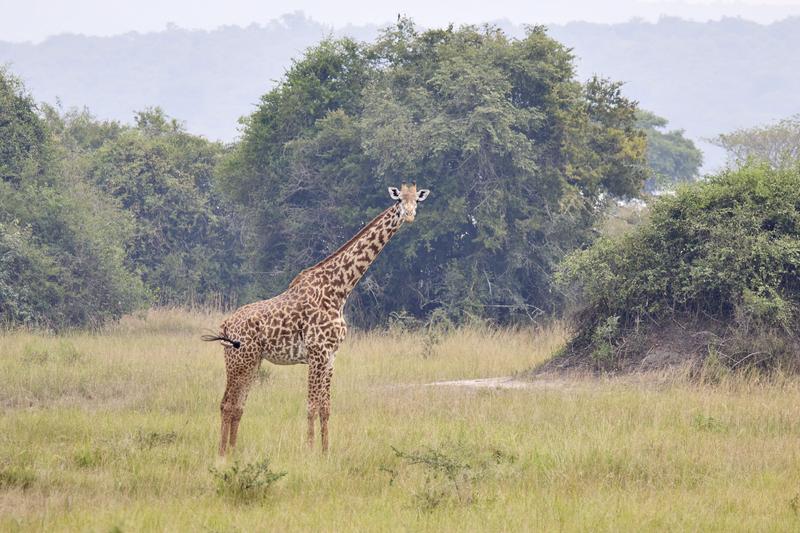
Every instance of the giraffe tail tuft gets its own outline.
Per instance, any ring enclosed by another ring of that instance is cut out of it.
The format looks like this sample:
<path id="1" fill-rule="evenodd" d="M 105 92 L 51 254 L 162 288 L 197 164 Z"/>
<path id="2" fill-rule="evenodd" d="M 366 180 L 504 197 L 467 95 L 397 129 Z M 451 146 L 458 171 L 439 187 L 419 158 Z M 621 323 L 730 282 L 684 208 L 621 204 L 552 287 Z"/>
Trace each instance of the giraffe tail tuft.
<path id="1" fill-rule="evenodd" d="M 241 342 L 237 340 L 233 340 L 229 338 L 224 336 L 214 335 L 202 335 L 201 338 L 204 341 L 210 342 L 219 340 L 228 343 L 232 346 L 237 349 L 241 346 Z"/>

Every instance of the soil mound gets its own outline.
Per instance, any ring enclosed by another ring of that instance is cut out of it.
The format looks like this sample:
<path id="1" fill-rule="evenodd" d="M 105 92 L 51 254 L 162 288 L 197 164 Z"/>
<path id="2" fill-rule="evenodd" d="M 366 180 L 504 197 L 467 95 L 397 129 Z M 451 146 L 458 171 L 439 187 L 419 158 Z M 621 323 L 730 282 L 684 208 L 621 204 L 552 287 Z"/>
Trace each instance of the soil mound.
<path id="1" fill-rule="evenodd" d="M 800 343 L 795 339 L 772 332 L 743 333 L 741 329 L 730 324 L 711 320 L 682 320 L 673 319 L 666 323 L 629 331 L 606 350 L 599 350 L 595 344 L 583 342 L 578 338 L 569 343 L 557 356 L 532 370 L 532 376 L 572 373 L 632 373 L 676 370 L 681 369 L 693 375 L 720 370 L 733 370 L 757 367 L 765 369 L 775 368 L 776 358 L 789 352 L 800 354 Z"/>

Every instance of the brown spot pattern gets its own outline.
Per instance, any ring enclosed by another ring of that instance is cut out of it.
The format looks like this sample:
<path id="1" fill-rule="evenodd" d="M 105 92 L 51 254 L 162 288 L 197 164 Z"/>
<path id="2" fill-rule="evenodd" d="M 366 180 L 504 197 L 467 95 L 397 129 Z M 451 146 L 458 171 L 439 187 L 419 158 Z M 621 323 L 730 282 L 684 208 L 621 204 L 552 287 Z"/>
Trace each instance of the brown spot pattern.
<path id="1" fill-rule="evenodd" d="M 270 299 L 249 304 L 238 309 L 221 324 L 221 335 L 241 343 L 238 349 L 228 345 L 224 348 L 227 382 L 221 405 L 222 426 L 219 453 L 224 456 L 228 447 L 235 446 L 239 424 L 248 393 L 255 379 L 262 359 L 278 365 L 308 364 L 307 433 L 308 444 L 313 447 L 316 416 L 320 418 L 320 432 L 323 452 L 328 449 L 328 421 L 330 414 L 330 389 L 336 351 L 345 337 L 347 330 L 343 310 L 347 297 L 373 261 L 406 220 L 412 220 L 416 210 L 416 188 L 403 186 L 403 199 L 384 211 L 363 228 L 348 242 L 326 259 L 299 274 L 286 291 Z"/>

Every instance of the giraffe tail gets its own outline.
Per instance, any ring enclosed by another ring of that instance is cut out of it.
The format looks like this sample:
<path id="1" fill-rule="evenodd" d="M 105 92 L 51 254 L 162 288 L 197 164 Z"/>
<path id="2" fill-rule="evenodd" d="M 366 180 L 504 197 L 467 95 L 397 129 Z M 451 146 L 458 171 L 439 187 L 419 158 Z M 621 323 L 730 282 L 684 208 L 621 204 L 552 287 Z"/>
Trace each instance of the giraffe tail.
<path id="1" fill-rule="evenodd" d="M 221 341 L 229 343 L 234 348 L 238 349 L 241 345 L 240 341 L 233 340 L 225 336 L 213 335 L 202 335 L 201 338 L 204 341 L 210 342 L 213 341 Z"/>

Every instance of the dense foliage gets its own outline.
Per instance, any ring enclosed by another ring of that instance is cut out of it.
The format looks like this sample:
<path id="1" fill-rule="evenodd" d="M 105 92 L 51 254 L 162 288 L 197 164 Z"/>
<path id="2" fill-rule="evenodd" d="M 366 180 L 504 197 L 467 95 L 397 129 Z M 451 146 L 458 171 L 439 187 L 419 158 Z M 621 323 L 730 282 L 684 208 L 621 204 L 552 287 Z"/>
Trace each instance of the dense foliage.
<path id="1" fill-rule="evenodd" d="M 666 121 L 641 111 L 622 94 L 620 84 L 597 78 L 577 82 L 571 52 L 539 28 L 530 28 L 524 38 L 512 39 L 495 27 L 418 31 L 410 21 L 402 20 L 371 44 L 332 38 L 307 51 L 245 121 L 242 141 L 230 148 L 187 133 L 183 125 L 155 107 L 136 113 L 133 126 L 98 120 L 86 110 L 65 112 L 36 104 L 16 78 L 4 72 L 0 76 L 0 171 L 0 321 L 56 327 L 100 324 L 144 304 L 212 304 L 230 306 L 280 293 L 297 272 L 333 251 L 390 202 L 385 187 L 414 181 L 434 191 L 414 225 L 404 228 L 364 278 L 347 310 L 354 324 L 377 325 L 393 314 L 460 321 L 475 317 L 509 323 L 559 309 L 563 296 L 552 285 L 552 273 L 566 253 L 590 244 L 610 198 L 636 196 L 653 169 L 675 182 L 695 175 L 700 155 L 680 131 L 662 133 Z"/>
<path id="2" fill-rule="evenodd" d="M 132 232 L 126 243 L 126 261 L 130 269 L 138 273 L 149 290 L 154 303 L 184 305 L 212 301 L 225 305 L 238 304 L 239 288 L 245 281 L 241 272 L 240 248 L 232 211 L 226 207 L 213 187 L 213 171 L 223 150 L 220 145 L 186 133 L 177 122 L 166 117 L 159 108 L 136 113 L 136 127 L 126 129 L 115 138 L 104 143 L 92 156 L 87 174 L 90 181 L 102 191 L 114 198 L 121 209 L 133 218 Z"/>
<path id="3" fill-rule="evenodd" d="M 124 266 L 123 244 L 127 226 L 121 214 L 108 206 L 100 194 L 81 180 L 75 166 L 50 136 L 47 124 L 18 80 L 0 71 L 1 135 L 3 177 L 0 183 L 0 318 L 5 322 L 45 325 L 73 324 L 82 325 L 99 323 L 131 310 L 141 295 L 141 283 Z"/>
<path id="4" fill-rule="evenodd" d="M 602 239 L 586 250 L 574 253 L 564 263 L 559 274 L 562 285 L 571 289 L 581 307 L 579 336 L 586 342 L 596 342 L 599 331 L 606 331 L 601 336 L 619 337 L 634 327 L 664 322 L 672 317 L 691 315 L 747 328 L 755 325 L 759 331 L 772 331 L 792 337 L 798 334 L 800 298 L 800 165 L 778 171 L 762 164 L 746 166 L 736 171 L 728 171 L 690 187 L 680 188 L 675 196 L 662 198 L 652 206 L 650 219 L 636 230 L 618 239 Z"/>
<path id="5" fill-rule="evenodd" d="M 453 319 L 478 316 L 505 321 L 552 309 L 558 302 L 551 291 L 550 273 L 565 252 L 587 243 L 606 196 L 636 196 L 647 174 L 644 158 L 645 137 L 636 127 L 635 104 L 623 97 L 618 84 L 595 78 L 582 85 L 575 80 L 571 53 L 539 28 L 531 28 L 524 39 L 515 40 L 493 27 L 419 31 L 405 19 L 372 44 L 362 45 L 346 39 L 327 41 L 309 51 L 287 74 L 284 82 L 264 96 L 258 110 L 247 120 L 243 140 L 219 171 L 224 190 L 244 208 L 251 230 L 248 241 L 262 293 L 278 293 L 301 268 L 331 252 L 389 203 L 385 186 L 415 181 L 433 191 L 413 226 L 404 229 L 370 270 L 357 291 L 349 313 L 361 324 L 374 324 L 395 310 L 422 317 L 438 310 Z"/>
<path id="6" fill-rule="evenodd" d="M 683 130 L 660 131 L 668 125 L 667 120 L 652 113 L 640 109 L 637 113 L 637 126 L 644 131 L 647 136 L 647 147 L 646 156 L 652 175 L 645 185 L 648 190 L 653 190 L 672 187 L 677 184 L 689 182 L 697 178 L 703 161 L 703 154 L 695 145 L 692 140 L 685 137 Z"/>
<path id="7" fill-rule="evenodd" d="M 85 111 L 62 114 L 50 107 L 38 108 L 15 77 L 0 71 L 0 235 L 0 322 L 54 327 L 99 325 L 147 302 L 185 304 L 210 300 L 228 304 L 241 284 L 240 264 L 232 216 L 213 190 L 212 171 L 222 151 L 222 147 L 186 133 L 156 109 L 138 113 L 136 127 L 126 127 L 114 122 L 99 122 Z"/>

